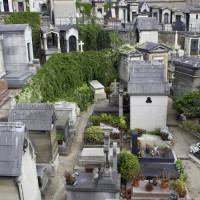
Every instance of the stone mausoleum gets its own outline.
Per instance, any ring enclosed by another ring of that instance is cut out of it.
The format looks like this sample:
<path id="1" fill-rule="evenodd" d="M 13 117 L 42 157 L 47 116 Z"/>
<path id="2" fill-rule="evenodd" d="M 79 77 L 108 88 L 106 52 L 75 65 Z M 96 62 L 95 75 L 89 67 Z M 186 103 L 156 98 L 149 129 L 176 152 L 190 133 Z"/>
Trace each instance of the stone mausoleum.
<path id="1" fill-rule="evenodd" d="M 130 70 L 130 77 L 128 85 L 128 93 L 130 96 L 130 129 L 139 128 L 145 129 L 151 131 L 159 127 L 166 126 L 167 116 L 168 97 L 169 93 L 169 87 L 166 82 L 165 73 L 165 65 L 159 62 L 155 61 L 150 62 L 140 61 L 134 61 Z"/>

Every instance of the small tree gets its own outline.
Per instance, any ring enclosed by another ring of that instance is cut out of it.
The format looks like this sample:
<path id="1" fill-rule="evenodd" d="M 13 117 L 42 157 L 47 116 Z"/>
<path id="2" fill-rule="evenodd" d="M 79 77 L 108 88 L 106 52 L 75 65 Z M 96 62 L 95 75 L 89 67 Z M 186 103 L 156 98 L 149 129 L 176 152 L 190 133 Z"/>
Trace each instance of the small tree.
<path id="1" fill-rule="evenodd" d="M 121 175 L 122 180 L 124 180 L 126 185 L 126 181 L 128 180 L 132 180 L 133 177 L 130 176 L 140 171 L 140 167 L 138 159 L 135 155 L 132 154 L 127 152 L 124 148 L 118 156 L 118 168 Z"/>

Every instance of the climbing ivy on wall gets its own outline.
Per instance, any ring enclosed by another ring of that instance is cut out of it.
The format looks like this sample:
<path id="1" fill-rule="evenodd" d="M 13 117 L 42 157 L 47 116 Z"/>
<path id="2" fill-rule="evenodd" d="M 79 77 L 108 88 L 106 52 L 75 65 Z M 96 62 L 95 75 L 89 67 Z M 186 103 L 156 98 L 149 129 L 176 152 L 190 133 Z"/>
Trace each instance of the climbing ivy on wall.
<path id="1" fill-rule="evenodd" d="M 89 83 L 92 79 L 99 80 L 104 86 L 106 82 L 106 77 L 116 73 L 116 66 L 119 62 L 120 54 L 119 50 L 115 49 L 106 49 L 108 50 L 96 51 L 76 52 L 72 52 L 65 54 L 53 54 L 50 58 L 37 73 L 23 88 L 21 93 L 16 97 L 17 102 L 54 102 L 60 100 L 72 101 L 77 102 L 81 109 L 86 110 L 88 101 L 91 102 L 92 96 L 88 91 L 87 85 L 84 85 L 84 83 Z"/>
<path id="2" fill-rule="evenodd" d="M 89 15 L 90 13 L 91 15 L 92 8 L 92 4 L 88 3 L 81 3 L 78 1 L 76 1 L 76 8 L 78 8 L 80 12 L 80 13 L 84 13 Z"/>
<path id="3" fill-rule="evenodd" d="M 5 22 L 5 24 L 29 24 L 31 26 L 32 30 L 32 34 L 33 46 L 34 56 L 37 57 L 37 52 L 40 46 L 40 35 L 39 37 L 40 20 L 39 13 L 27 12 L 16 12 L 18 13 L 13 13 L 8 15 L 4 15 L 3 17 Z"/>
<path id="4" fill-rule="evenodd" d="M 100 50 L 107 48 L 110 48 L 111 40 L 109 32 L 105 30 L 101 29 L 98 31 L 97 40 L 97 49 Z"/>

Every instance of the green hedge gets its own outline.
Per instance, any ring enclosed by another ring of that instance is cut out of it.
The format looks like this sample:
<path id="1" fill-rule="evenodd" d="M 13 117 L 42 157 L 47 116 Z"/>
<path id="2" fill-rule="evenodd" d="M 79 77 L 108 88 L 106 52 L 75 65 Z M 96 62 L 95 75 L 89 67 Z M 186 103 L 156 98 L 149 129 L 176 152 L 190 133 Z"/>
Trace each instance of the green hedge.
<path id="1" fill-rule="evenodd" d="M 88 81 L 94 80 L 99 80 L 104 86 L 106 82 L 106 75 L 116 74 L 115 66 L 118 62 L 119 58 L 119 51 L 110 49 L 108 50 L 96 51 L 76 52 L 72 52 L 65 54 L 53 54 L 50 58 L 30 81 L 23 87 L 22 91 L 16 98 L 17 102 L 54 102 L 59 100 L 76 101 L 83 111 L 87 108 L 87 102 L 92 99 L 92 94 L 88 94 L 88 90 L 87 86 L 82 84 L 90 82 Z M 89 95 L 89 97 L 85 95 Z"/>
<path id="2" fill-rule="evenodd" d="M 16 12 L 18 13 L 13 13 L 8 15 L 4 15 L 3 17 L 5 22 L 5 24 L 29 24 L 31 26 L 32 30 L 32 34 L 33 46 L 34 56 L 37 57 L 37 53 L 40 46 L 40 37 L 39 33 L 40 23 L 40 18 L 39 13 L 27 12 Z"/>

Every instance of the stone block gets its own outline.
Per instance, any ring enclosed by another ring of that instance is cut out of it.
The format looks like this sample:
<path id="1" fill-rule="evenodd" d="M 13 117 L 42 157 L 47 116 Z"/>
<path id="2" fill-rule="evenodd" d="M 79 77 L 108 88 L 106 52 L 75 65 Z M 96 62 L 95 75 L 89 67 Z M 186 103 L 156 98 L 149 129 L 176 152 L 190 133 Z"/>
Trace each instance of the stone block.
<path id="1" fill-rule="evenodd" d="M 22 88 L 33 75 L 32 73 L 28 72 L 13 72 L 9 74 L 4 77 L 4 78 L 7 82 L 8 86 L 8 88 Z"/>
<path id="2" fill-rule="evenodd" d="M 104 90 L 104 86 L 96 80 L 92 80 L 90 83 L 90 87 L 91 89 L 94 93 L 94 100 L 97 100 L 95 101 L 106 99 L 106 94 Z"/>

